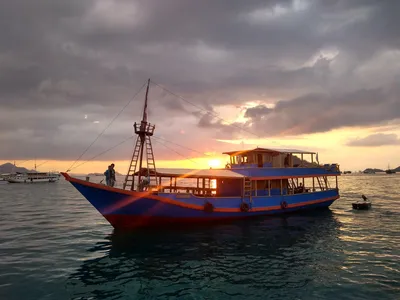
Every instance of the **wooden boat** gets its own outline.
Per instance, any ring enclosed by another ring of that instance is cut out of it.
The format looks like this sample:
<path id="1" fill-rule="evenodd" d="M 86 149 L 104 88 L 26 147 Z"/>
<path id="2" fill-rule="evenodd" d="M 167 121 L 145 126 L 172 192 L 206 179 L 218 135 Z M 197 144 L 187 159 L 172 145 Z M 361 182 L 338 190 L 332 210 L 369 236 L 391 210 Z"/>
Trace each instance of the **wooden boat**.
<path id="1" fill-rule="evenodd" d="M 359 201 L 352 203 L 353 210 L 354 209 L 359 210 L 367 210 L 371 208 L 371 202 L 369 201 Z"/>
<path id="2" fill-rule="evenodd" d="M 66 173 L 61 173 L 108 221 L 115 229 L 131 229 L 139 227 L 171 224 L 204 223 L 279 214 L 291 213 L 297 211 L 329 207 L 339 197 L 338 178 L 340 172 L 338 164 L 327 164 L 323 166 L 313 163 L 315 153 L 309 151 L 262 148 L 226 152 L 230 161 L 224 169 L 189 170 L 181 169 L 162 171 L 156 169 L 151 140 L 155 127 L 146 120 L 149 85 L 147 87 L 142 121 L 133 125 L 137 138 L 129 170 L 122 189 L 75 178 Z M 294 155 L 301 156 L 301 163 L 293 165 Z M 311 163 L 305 163 L 304 156 L 311 157 Z"/>

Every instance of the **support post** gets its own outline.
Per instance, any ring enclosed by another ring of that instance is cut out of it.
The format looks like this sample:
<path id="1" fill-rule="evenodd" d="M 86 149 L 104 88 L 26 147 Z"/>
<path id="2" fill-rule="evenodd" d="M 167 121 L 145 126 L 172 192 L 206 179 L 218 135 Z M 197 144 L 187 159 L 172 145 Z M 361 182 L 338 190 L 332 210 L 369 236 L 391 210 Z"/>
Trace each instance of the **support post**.
<path id="1" fill-rule="evenodd" d="M 268 195 L 271 196 L 271 182 L 272 181 L 268 180 Z"/>
<path id="2" fill-rule="evenodd" d="M 174 191 L 176 194 L 177 190 L 176 188 L 177 184 L 177 177 L 175 177 L 174 180 Z"/>
<path id="3" fill-rule="evenodd" d="M 295 188 L 294 179 L 292 179 L 292 194 L 294 194 Z M 298 184 L 297 183 L 297 185 L 298 185 Z"/>

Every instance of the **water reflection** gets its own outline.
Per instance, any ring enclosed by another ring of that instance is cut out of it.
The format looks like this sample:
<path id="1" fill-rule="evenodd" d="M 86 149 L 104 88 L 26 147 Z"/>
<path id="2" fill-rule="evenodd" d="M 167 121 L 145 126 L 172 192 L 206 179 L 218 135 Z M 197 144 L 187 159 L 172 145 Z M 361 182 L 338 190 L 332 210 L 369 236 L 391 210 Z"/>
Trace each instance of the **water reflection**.
<path id="1" fill-rule="evenodd" d="M 175 297 L 192 299 L 194 295 L 212 295 L 217 298 L 243 296 L 244 289 L 251 287 L 255 294 L 263 295 L 266 289 L 279 291 L 281 297 L 284 292 L 283 285 L 289 288 L 298 288 L 306 286 L 310 281 L 326 276 L 326 261 L 329 257 L 342 260 L 341 251 L 337 244 L 340 224 L 331 211 L 325 210 L 297 215 L 236 222 L 231 224 L 160 230 L 149 229 L 131 234 L 115 232 L 87 251 L 105 253 L 102 257 L 84 261 L 77 271 L 70 275 L 69 284 L 74 286 L 74 293 L 77 297 L 82 293 L 87 297 L 88 293 L 97 299 L 117 299 L 129 295 L 136 298 L 156 297 L 161 298 Z"/>

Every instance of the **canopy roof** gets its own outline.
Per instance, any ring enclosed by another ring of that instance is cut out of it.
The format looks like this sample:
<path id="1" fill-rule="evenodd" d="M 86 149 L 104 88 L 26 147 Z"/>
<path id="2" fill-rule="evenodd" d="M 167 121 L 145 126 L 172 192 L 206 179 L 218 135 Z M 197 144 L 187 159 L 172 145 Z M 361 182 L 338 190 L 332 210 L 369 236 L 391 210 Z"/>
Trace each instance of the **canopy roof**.
<path id="1" fill-rule="evenodd" d="M 256 147 L 258 148 L 244 150 L 240 150 L 227 152 L 223 152 L 223 154 L 226 154 L 232 156 L 236 155 L 240 155 L 252 152 L 263 153 L 272 153 L 277 154 L 281 153 L 294 154 L 315 154 L 315 152 L 301 150 L 295 149 L 282 149 L 264 148 L 260 148 Z"/>
<path id="2" fill-rule="evenodd" d="M 155 175 L 153 170 L 150 170 L 150 175 L 153 176 L 170 177 L 193 178 L 241 178 L 246 177 L 240 174 L 229 169 L 205 169 L 201 170 L 193 169 L 157 169 L 156 173 Z M 143 167 L 142 174 L 147 174 L 147 169 Z M 139 171 L 134 174 L 138 175 Z"/>

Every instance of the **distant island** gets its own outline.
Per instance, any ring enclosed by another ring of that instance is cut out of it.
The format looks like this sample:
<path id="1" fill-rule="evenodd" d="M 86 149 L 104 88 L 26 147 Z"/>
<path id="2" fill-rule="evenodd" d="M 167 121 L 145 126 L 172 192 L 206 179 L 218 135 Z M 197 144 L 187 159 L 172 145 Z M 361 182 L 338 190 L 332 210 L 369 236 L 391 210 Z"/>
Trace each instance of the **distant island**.
<path id="1" fill-rule="evenodd" d="M 1 165 L 0 166 L 0 174 L 15 173 L 22 173 L 33 172 L 37 172 L 34 170 L 30 170 L 26 168 L 22 167 L 17 167 L 13 164 L 9 162 Z"/>
<path id="2" fill-rule="evenodd" d="M 374 173 L 385 172 L 385 171 L 380 169 L 374 168 L 368 168 L 364 170 L 363 173 L 369 174 Z"/>
<path id="3" fill-rule="evenodd" d="M 386 170 L 385 170 L 374 168 L 368 168 L 361 172 L 368 174 L 379 173 L 383 173 L 388 171 Z M 392 171 L 395 173 L 396 173 L 400 172 L 400 166 L 394 169 L 389 169 Z"/>

